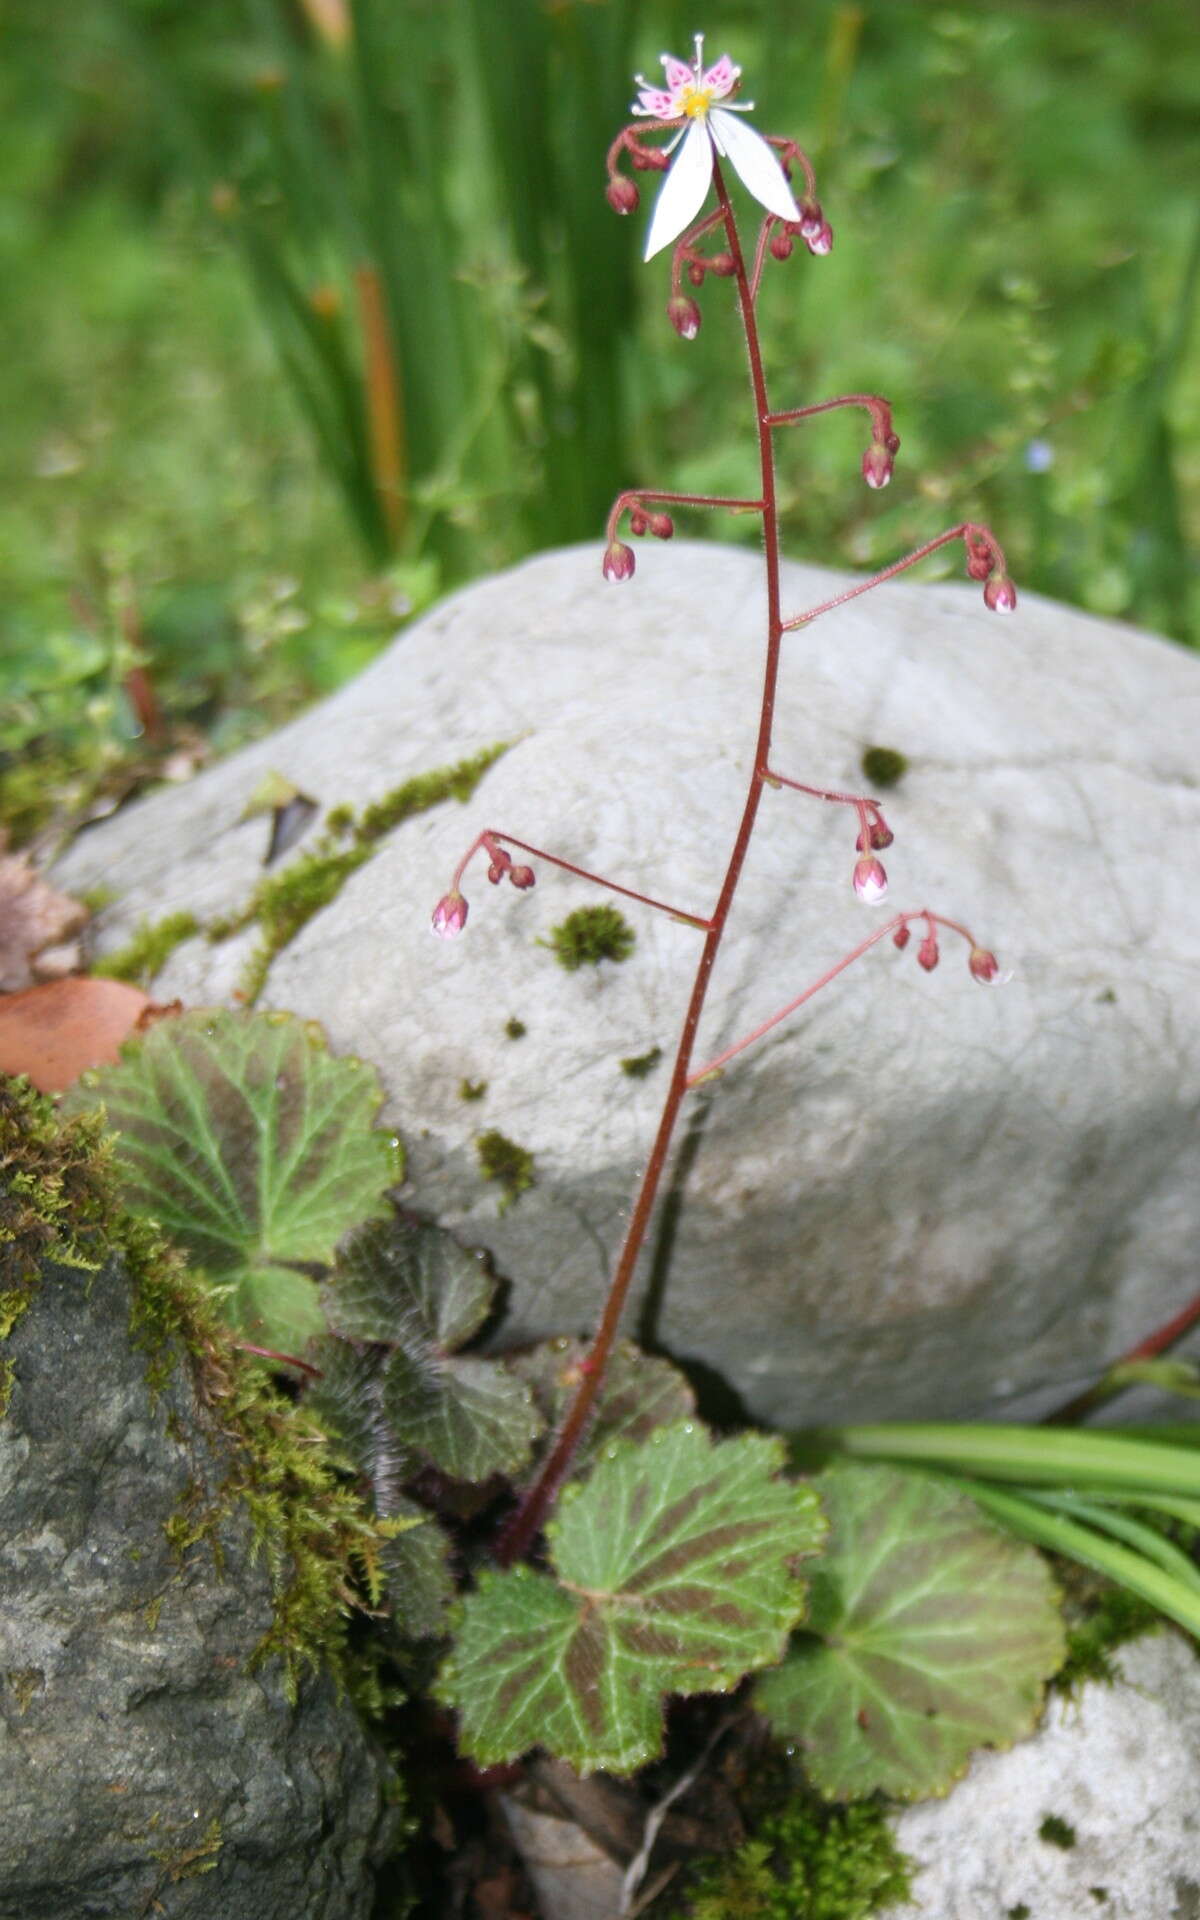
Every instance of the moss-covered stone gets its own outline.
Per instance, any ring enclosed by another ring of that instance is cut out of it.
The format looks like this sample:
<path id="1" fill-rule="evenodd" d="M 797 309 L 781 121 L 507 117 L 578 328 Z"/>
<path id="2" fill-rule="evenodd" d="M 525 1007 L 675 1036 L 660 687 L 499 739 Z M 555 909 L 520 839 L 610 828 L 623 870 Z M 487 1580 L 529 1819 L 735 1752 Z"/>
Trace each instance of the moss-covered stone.
<path id="1" fill-rule="evenodd" d="M 818 1805 L 798 1791 L 784 1806 L 762 1818 L 751 1835 L 730 1857 L 704 1864 L 696 1872 L 683 1906 L 675 1909 L 677 1920 L 802 1920 L 869 1920 L 879 1907 L 907 1899 L 910 1889 L 910 1864 L 900 1852 L 881 1808 L 867 1803 L 831 1808 Z"/>

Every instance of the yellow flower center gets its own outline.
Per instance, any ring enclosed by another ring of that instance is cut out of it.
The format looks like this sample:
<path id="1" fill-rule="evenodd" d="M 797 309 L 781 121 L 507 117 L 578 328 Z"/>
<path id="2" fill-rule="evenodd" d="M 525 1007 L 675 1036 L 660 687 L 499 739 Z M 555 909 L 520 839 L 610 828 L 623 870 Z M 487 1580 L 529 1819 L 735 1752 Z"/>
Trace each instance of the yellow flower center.
<path id="1" fill-rule="evenodd" d="M 681 111 L 684 116 L 690 119 L 705 117 L 712 103 L 713 97 L 713 89 L 701 88 L 690 83 L 684 86 L 681 102 Z"/>

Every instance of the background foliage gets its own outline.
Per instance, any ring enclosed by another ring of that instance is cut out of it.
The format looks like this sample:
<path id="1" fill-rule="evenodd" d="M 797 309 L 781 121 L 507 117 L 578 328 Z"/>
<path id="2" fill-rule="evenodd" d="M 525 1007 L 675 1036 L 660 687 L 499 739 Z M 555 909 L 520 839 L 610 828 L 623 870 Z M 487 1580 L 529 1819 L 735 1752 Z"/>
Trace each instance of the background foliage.
<path id="1" fill-rule="evenodd" d="M 1192 321 L 1200 262 L 1200 46 L 1180 7 L 1144 0 L 1133 17 L 1113 0 L 898 5 L 885 0 L 729 0 L 703 20 L 675 0 L 207 0 L 9 0 L 0 83 L 0 310 L 14 382 L 0 461 L 0 560 L 10 584 L 0 616 L 0 809 L 27 833 L 163 765 L 232 745 L 355 672 L 409 610 L 448 586 L 558 541 L 597 537 L 610 494 L 632 479 L 710 491 L 745 491 L 754 465 L 736 389 L 716 377 L 734 342 L 724 289 L 706 288 L 701 337 L 684 347 L 664 324 L 665 270 L 638 266 L 641 214 L 621 222 L 603 202 L 603 153 L 631 98 L 631 74 L 703 26 L 745 66 L 762 125 L 795 132 L 812 150 L 837 243 L 830 259 L 771 266 L 763 310 L 777 405 L 872 387 L 893 399 L 905 449 L 883 500 L 857 482 L 859 424 L 832 419 L 797 430 L 783 445 L 786 551 L 841 566 L 879 563 L 965 512 L 995 522 L 1020 583 L 1194 642 L 1200 617 L 1200 364 Z"/>

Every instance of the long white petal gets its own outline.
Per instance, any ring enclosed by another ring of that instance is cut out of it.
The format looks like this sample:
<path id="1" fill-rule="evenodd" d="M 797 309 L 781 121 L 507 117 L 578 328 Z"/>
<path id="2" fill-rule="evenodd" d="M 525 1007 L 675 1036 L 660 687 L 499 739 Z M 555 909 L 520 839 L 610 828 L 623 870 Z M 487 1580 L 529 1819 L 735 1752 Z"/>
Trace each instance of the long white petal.
<path id="1" fill-rule="evenodd" d="M 718 147 L 726 153 L 741 182 L 759 203 L 782 219 L 799 222 L 801 215 L 779 163 L 767 142 L 744 121 L 728 110 L 710 108 L 708 116 Z"/>
<path id="2" fill-rule="evenodd" d="M 692 123 L 675 157 L 658 196 L 647 236 L 644 259 L 648 260 L 678 237 L 694 219 L 704 202 L 712 179 L 713 149 L 703 118 L 696 118 Z"/>

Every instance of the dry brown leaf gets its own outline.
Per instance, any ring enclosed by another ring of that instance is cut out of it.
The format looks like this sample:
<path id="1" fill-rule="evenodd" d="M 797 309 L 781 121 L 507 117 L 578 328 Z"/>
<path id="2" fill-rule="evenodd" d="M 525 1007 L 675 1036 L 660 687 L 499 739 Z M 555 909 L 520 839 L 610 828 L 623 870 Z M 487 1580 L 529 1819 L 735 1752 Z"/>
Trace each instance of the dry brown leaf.
<path id="1" fill-rule="evenodd" d="M 49 1093 L 64 1091 L 89 1067 L 116 1062 L 122 1042 L 153 1019 L 181 1009 L 156 1006 L 141 989 L 115 980 L 73 976 L 0 997 L 0 1073 L 27 1075 L 38 1090 Z"/>
<path id="2" fill-rule="evenodd" d="M 47 885 L 24 855 L 6 853 L 0 845 L 0 992 L 10 993 L 30 986 L 36 979 L 63 972 L 65 959 L 78 966 L 78 953 L 63 949 L 89 918 L 87 907 Z M 46 973 L 39 965 L 39 957 L 46 955 Z"/>

